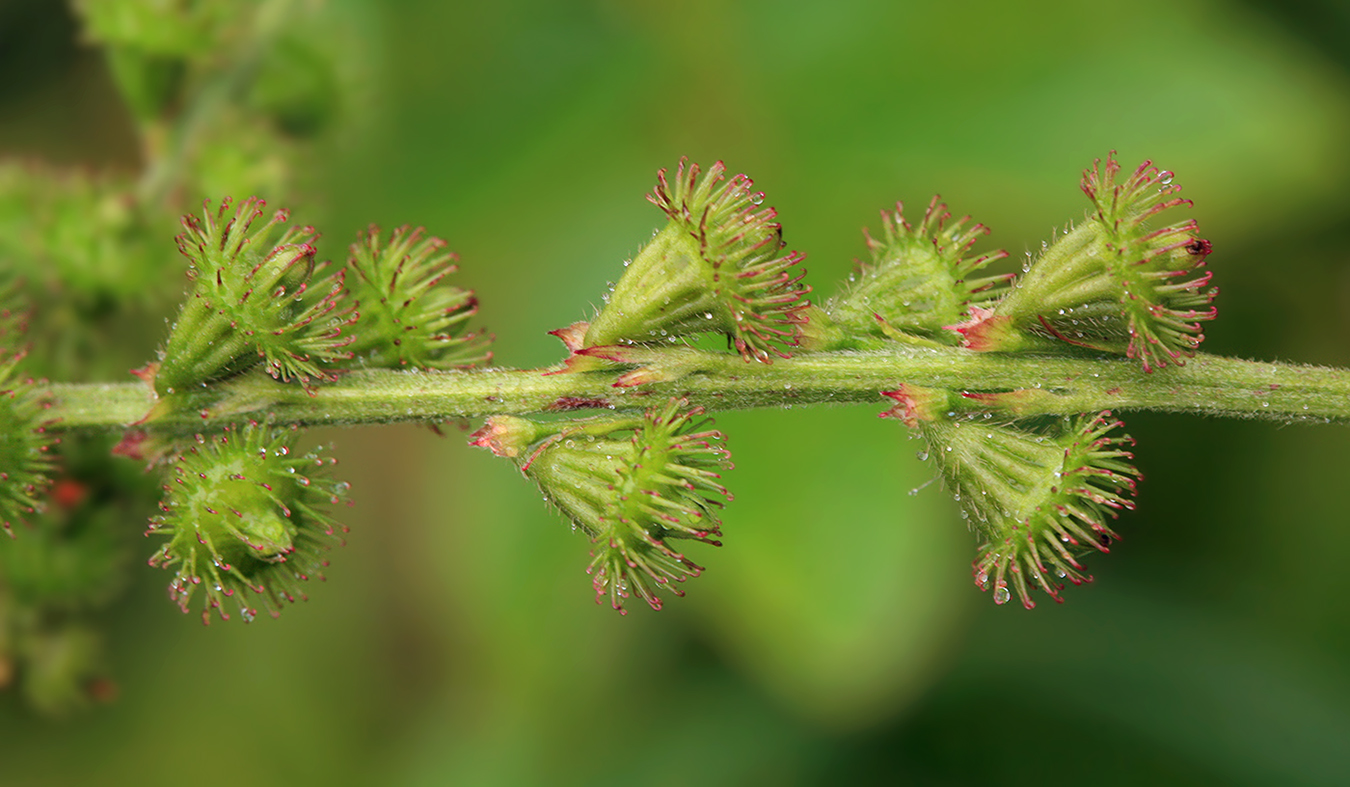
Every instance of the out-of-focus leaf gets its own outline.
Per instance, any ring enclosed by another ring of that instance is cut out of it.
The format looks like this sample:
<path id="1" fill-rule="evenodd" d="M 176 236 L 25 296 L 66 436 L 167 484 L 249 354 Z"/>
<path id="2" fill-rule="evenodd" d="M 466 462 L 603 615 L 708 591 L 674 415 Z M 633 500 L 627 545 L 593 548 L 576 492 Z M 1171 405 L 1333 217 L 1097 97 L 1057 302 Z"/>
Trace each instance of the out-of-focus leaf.
<path id="1" fill-rule="evenodd" d="M 727 511 L 726 546 L 705 561 L 710 571 L 698 581 L 712 590 L 691 589 L 696 604 L 730 657 L 788 706 L 820 722 L 851 728 L 899 712 L 940 668 L 941 658 L 954 646 L 970 603 L 979 598 L 968 578 L 975 542 L 937 482 L 913 496 L 909 492 L 934 477 L 935 471 L 913 459 L 923 443 L 909 440 L 905 429 L 860 409 L 811 412 L 774 412 L 723 415 L 719 420 L 738 468 L 727 481 L 736 498 Z"/>

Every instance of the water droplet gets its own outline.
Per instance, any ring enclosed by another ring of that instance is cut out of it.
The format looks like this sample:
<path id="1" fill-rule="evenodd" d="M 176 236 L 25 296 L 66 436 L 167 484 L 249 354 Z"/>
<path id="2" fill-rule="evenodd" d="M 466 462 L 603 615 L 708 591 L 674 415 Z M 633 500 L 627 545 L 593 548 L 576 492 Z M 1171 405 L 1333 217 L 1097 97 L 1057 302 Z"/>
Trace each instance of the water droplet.
<path id="1" fill-rule="evenodd" d="M 1001 605 L 1009 601 L 1011 593 L 1006 586 L 1001 584 L 994 591 L 994 599 L 995 603 Z"/>

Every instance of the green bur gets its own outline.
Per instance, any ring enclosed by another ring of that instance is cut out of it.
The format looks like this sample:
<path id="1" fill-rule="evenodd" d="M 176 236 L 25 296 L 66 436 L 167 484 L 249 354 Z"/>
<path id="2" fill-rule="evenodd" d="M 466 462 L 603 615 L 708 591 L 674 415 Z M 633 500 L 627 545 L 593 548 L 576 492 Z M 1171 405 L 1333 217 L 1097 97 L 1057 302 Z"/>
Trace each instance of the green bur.
<path id="1" fill-rule="evenodd" d="M 322 553 L 341 543 L 340 528 L 325 512 L 326 504 L 339 502 L 347 485 L 322 485 L 312 474 L 320 473 L 335 460 L 323 460 L 316 454 L 292 455 L 290 444 L 291 432 L 255 425 L 209 440 L 205 439 L 175 460 L 173 481 L 165 486 L 163 513 L 151 520 L 149 533 L 167 536 L 170 540 L 150 561 L 152 565 L 176 569 L 169 596 L 187 613 L 199 586 L 207 598 L 202 620 L 208 622 L 212 608 L 228 619 L 222 607 L 226 600 L 234 597 L 246 621 L 257 615 L 245 596 L 256 593 L 275 617 L 284 602 L 306 597 L 299 584 L 321 573 L 327 562 Z"/>
<path id="2" fill-rule="evenodd" d="M 185 233 L 178 238 L 180 251 L 192 262 L 188 276 L 196 283 L 170 333 L 154 376 L 155 391 L 162 396 L 240 373 L 264 361 L 273 377 L 305 381 L 328 377 L 320 364 L 351 357 L 343 348 L 349 340 L 340 336 L 342 327 L 352 320 L 350 308 L 338 308 L 344 293 L 342 273 L 319 277 L 321 267 L 314 263 L 316 234 L 309 228 L 288 230 L 274 246 L 267 241 L 272 229 L 287 220 L 285 211 L 279 211 L 259 229 L 250 232 L 252 223 L 262 215 L 263 201 L 249 198 L 230 216 L 230 200 L 223 200 L 214 217 L 208 210 L 201 221 L 194 215 L 184 218 Z"/>
<path id="3" fill-rule="evenodd" d="M 800 282 L 805 272 L 794 269 L 805 257 L 797 252 L 784 253 L 780 226 L 773 208 L 760 208 L 764 195 L 751 191 L 752 180 L 740 174 L 722 183 L 726 167 L 718 161 L 700 181 L 698 166 L 682 161 L 673 179 L 666 179 L 666 169 L 658 172 L 658 186 L 648 198 L 669 216 L 669 223 L 632 259 L 610 296 L 606 308 L 588 325 L 574 350 L 619 344 L 657 343 L 706 332 L 723 332 L 746 360 L 771 361 L 771 354 L 786 358 L 798 341 L 808 302 L 801 299 L 811 289 Z"/>
<path id="4" fill-rule="evenodd" d="M 1020 401 L 1042 395 L 1037 391 L 957 396 L 941 390 L 908 385 L 884 393 L 898 403 L 882 417 L 896 417 L 920 432 L 947 488 L 961 505 L 963 516 L 983 539 L 973 566 L 976 585 L 985 591 L 993 587 L 995 603 L 1002 604 L 1010 600 L 1009 582 L 1026 608 L 1036 606 L 1028 591 L 1038 587 L 1059 602 L 1063 579 L 1078 585 L 1091 580 L 1077 558 L 1093 549 L 1107 553 L 1109 544 L 1120 537 L 1105 522 L 1120 510 L 1135 508 L 1132 499 L 1140 475 L 1133 465 L 1132 438 L 1114 433 L 1123 424 L 1108 412 L 1059 419 L 1047 424 L 1008 422 L 1002 412 L 1015 411 Z"/>
<path id="5" fill-rule="evenodd" d="M 1065 343 L 1091 350 L 1122 354 L 1140 360 L 1145 371 L 1185 363 L 1204 339 L 1200 324 L 1217 317 L 1212 303 L 1219 290 L 1210 285 L 1211 273 L 1204 269 L 1211 243 L 1198 237 L 1194 219 L 1156 228 L 1155 218 L 1172 208 L 1191 205 L 1189 201 L 1174 196 L 1180 187 L 1172 183 L 1173 174 L 1143 162 L 1123 183 L 1116 182 L 1121 166 L 1110 156 L 1084 173 L 1081 187 L 1095 207 L 1084 222 L 1061 235 L 1043 252 L 1009 294 L 991 309 L 973 309 L 971 319 L 953 328 L 963 335 L 965 346 L 976 351 L 1056 351 Z"/>
<path id="6" fill-rule="evenodd" d="M 358 364 L 367 368 L 462 369 L 490 360 L 490 335 L 466 331 L 466 322 L 477 313 L 477 300 L 473 293 L 447 283 L 445 277 L 456 270 L 454 254 L 444 251 L 445 241 L 425 235 L 424 229 L 405 226 L 395 229 L 386 240 L 374 224 L 365 230 L 350 250 L 347 266 L 357 274 L 351 278 L 351 294 L 359 303 L 359 316 L 351 331 L 355 340 L 347 347 Z"/>
<path id="7" fill-rule="evenodd" d="M 842 293 L 828 301 L 823 310 L 813 310 L 802 347 L 813 350 L 864 349 L 880 347 L 891 341 L 932 342 L 947 345 L 957 344 L 959 338 L 948 328 L 964 319 L 969 308 L 988 306 L 1006 293 L 1013 274 L 975 275 L 987 265 L 1008 255 L 1003 250 L 981 255 L 969 252 L 974 243 L 989 231 L 982 223 L 967 227 L 969 215 L 949 224 L 948 206 L 935 195 L 917 226 L 906 221 L 902 202 L 892 211 L 882 211 L 882 237 L 866 237 L 872 256 L 871 262 L 862 264 Z"/>
<path id="8" fill-rule="evenodd" d="M 547 499 L 590 537 L 595 546 L 590 567 L 598 603 L 608 597 L 613 608 L 623 613 L 623 599 L 636 595 L 657 610 L 663 605 L 658 590 L 684 596 L 677 584 L 700 574 L 703 569 L 669 544 L 673 538 L 719 545 L 720 523 L 714 511 L 722 505 L 717 497 L 731 497 L 719 482 L 718 470 L 730 467 L 729 454 L 722 446 L 722 433 L 708 429 L 700 407 L 682 411 L 688 403 L 676 399 L 639 417 L 604 417 L 546 423 L 510 416 L 492 417 L 471 443 L 515 460 L 522 473 L 536 482 Z"/>

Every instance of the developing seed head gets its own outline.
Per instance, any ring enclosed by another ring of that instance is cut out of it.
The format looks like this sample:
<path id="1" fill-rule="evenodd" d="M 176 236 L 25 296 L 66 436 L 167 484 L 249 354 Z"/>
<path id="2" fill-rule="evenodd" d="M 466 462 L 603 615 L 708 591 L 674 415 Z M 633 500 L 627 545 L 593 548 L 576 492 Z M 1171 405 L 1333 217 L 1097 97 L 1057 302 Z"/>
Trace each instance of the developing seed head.
<path id="1" fill-rule="evenodd" d="M 1114 253 L 1122 294 L 1120 300 L 1128 326 L 1127 356 L 1140 360 L 1146 372 L 1170 363 L 1182 365 L 1204 339 L 1200 323 L 1215 319 L 1218 311 L 1211 305 L 1219 289 L 1208 286 L 1213 273 L 1203 269 L 1213 246 L 1195 234 L 1198 226 L 1194 219 L 1154 229 L 1152 219 L 1170 208 L 1192 205 L 1191 201 L 1174 196 L 1182 187 L 1173 183 L 1173 174 L 1143 162 L 1123 184 L 1115 182 L 1121 166 L 1109 155 L 1104 165 L 1099 159 L 1083 176 L 1082 188 L 1095 207 L 1095 222 L 1107 235 L 1107 253 Z"/>
<path id="2" fill-rule="evenodd" d="M 301 455 L 290 450 L 294 432 L 252 424 L 208 439 L 200 435 L 197 444 L 179 456 L 172 465 L 160 516 L 152 517 L 147 535 L 161 535 L 170 539 L 149 561 L 152 566 L 176 569 L 168 593 L 186 614 L 199 587 L 206 596 L 202 622 L 209 623 L 212 609 L 227 620 L 226 602 L 231 599 L 247 622 L 257 615 L 250 594 L 260 597 L 263 605 L 275 618 L 283 603 L 307 598 L 300 584 L 312 577 L 323 579 L 322 571 L 328 564 L 325 553 L 341 541 L 346 528 L 332 521 L 326 509 L 343 501 L 348 485 L 327 480 L 327 470 L 337 461 L 314 452 Z"/>
<path id="3" fill-rule="evenodd" d="M 235 208 L 228 198 L 212 213 L 207 202 L 203 216 L 190 215 L 183 218 L 184 233 L 177 238 L 180 251 L 190 261 L 188 275 L 195 285 L 170 333 L 159 364 L 148 371 L 160 396 L 236 374 L 263 362 L 271 375 L 283 380 L 298 379 L 304 383 L 332 376 L 320 367 L 352 356 L 344 348 L 352 339 L 341 330 L 355 319 L 351 305 L 343 306 L 345 272 L 315 261 L 317 233 L 310 227 L 286 230 L 274 243 L 271 236 L 288 218 L 287 211 L 278 211 L 259 225 L 266 203 L 252 197 Z"/>
<path id="4" fill-rule="evenodd" d="M 862 264 L 847 289 L 828 303 L 825 310 L 830 320 L 852 339 L 866 334 L 881 339 L 895 338 L 897 332 L 952 342 L 955 337 L 942 329 L 961 320 L 969 308 L 990 306 L 1005 293 L 1014 274 L 980 276 L 979 272 L 991 262 L 1008 257 L 1005 251 L 977 254 L 970 251 L 979 238 L 990 232 L 983 224 L 968 225 L 969 215 L 952 222 L 948 206 L 935 195 L 917 225 L 912 225 L 905 219 L 903 203 L 897 203 L 895 211 L 882 211 L 881 237 L 866 236 L 872 262 Z"/>
<path id="5" fill-rule="evenodd" d="M 928 389 L 906 386 L 887 394 L 899 402 L 887 415 L 901 418 L 921 431 L 947 488 L 957 497 L 965 517 L 982 539 L 974 565 L 975 584 L 983 590 L 993 590 L 996 603 L 1006 603 L 1014 591 L 1027 609 L 1035 606 L 1029 591 L 1038 587 L 1059 602 L 1064 579 L 1077 585 L 1090 580 L 1078 558 L 1090 550 L 1105 552 L 1118 536 L 1107 523 L 1123 509 L 1134 509 L 1133 497 L 1140 475 L 1133 465 L 1133 438 L 1115 433 L 1122 424 L 1107 411 L 1094 415 L 1061 419 L 1044 429 L 1030 429 L 1011 423 L 994 423 L 975 408 L 989 403 L 987 398 L 964 409 L 949 410 L 932 404 L 949 401 Z"/>
<path id="6" fill-rule="evenodd" d="M 1009 599 L 1009 580 L 1026 609 L 1035 607 L 1028 590 L 1038 587 L 1060 603 L 1063 579 L 1078 585 L 1091 580 L 1077 559 L 1091 550 L 1106 552 L 1119 535 L 1106 523 L 1124 509 L 1134 509 L 1133 497 L 1140 475 L 1132 464 L 1132 437 L 1111 433 L 1122 424 L 1107 411 L 1066 424 L 1062 435 L 1053 445 L 1061 451 L 1058 463 L 1049 463 L 1051 483 L 1038 500 L 1019 510 L 1020 516 L 986 516 L 985 541 L 972 565 L 975 582 L 982 589 L 993 588 L 996 604 Z"/>
<path id="7" fill-rule="evenodd" d="M 611 417 L 544 423 L 506 416 L 492 418 L 470 443 L 514 459 L 524 474 L 536 481 L 545 497 L 591 538 L 594 545 L 589 569 L 598 603 L 606 600 L 623 614 L 625 600 L 636 595 L 654 609 L 662 607 L 661 591 L 684 596 L 677 584 L 700 574 L 703 569 L 671 544 L 683 540 L 719 545 L 720 523 L 715 513 L 729 493 L 721 484 L 719 471 L 731 467 L 721 433 L 712 429 L 701 408 L 689 408 L 685 400 L 675 399 L 638 417 Z"/>
<path id="8" fill-rule="evenodd" d="M 350 282 L 351 294 L 359 303 L 359 318 L 351 332 L 356 339 L 347 348 L 359 365 L 378 368 L 457 369 L 487 362 L 493 356 L 487 348 L 492 336 L 466 329 L 467 321 L 477 313 L 478 300 L 473 293 L 450 284 L 444 279 L 457 270 L 455 254 L 445 251 L 445 241 L 426 235 L 424 228 L 398 227 L 387 238 L 372 224 L 351 247 L 347 264 L 356 274 Z"/>
<path id="9" fill-rule="evenodd" d="M 663 168 L 658 174 L 658 185 L 648 199 L 668 214 L 668 223 L 634 258 L 615 287 L 607 306 L 586 328 L 580 347 L 663 342 L 682 336 L 712 331 L 724 332 L 746 360 L 769 362 L 772 354 L 786 358 L 799 339 L 810 288 L 801 282 L 805 272 L 796 267 L 805 257 L 798 252 L 783 253 L 782 233 L 773 208 L 762 207 L 763 194 L 752 190 L 753 182 L 744 174 L 725 179 L 726 166 L 717 161 L 701 179 L 699 166 L 682 159 L 672 179 Z"/>
<path id="10" fill-rule="evenodd" d="M 968 319 L 950 327 L 961 335 L 965 346 L 976 351 L 1063 348 L 1063 343 L 1098 351 L 1117 352 L 1139 360 L 1147 372 L 1169 364 L 1182 365 L 1204 339 L 1200 325 L 1218 315 L 1212 303 L 1219 290 L 1210 286 L 1211 274 L 1204 266 L 1212 244 L 1198 236 L 1194 219 L 1158 227 L 1160 215 L 1174 208 L 1190 206 L 1190 201 L 1176 196 L 1181 187 L 1172 182 L 1173 175 L 1146 161 L 1121 182 L 1119 164 L 1112 154 L 1083 173 L 1082 189 L 1094 206 L 1085 220 L 1050 243 L 1013 290 L 991 309 L 973 307 Z"/>

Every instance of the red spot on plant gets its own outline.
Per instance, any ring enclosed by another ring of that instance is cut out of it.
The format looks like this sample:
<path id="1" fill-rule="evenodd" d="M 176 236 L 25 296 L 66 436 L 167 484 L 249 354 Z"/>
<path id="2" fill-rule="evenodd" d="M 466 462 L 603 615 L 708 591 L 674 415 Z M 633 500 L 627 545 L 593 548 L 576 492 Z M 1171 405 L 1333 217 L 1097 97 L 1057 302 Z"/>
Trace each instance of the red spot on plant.
<path id="1" fill-rule="evenodd" d="M 1206 239 L 1197 238 L 1186 244 L 1185 249 L 1189 254 L 1203 258 L 1208 256 L 1212 251 L 1212 245 L 1210 241 Z"/>
<path id="2" fill-rule="evenodd" d="M 610 402 L 602 398 L 594 398 L 563 396 L 546 406 L 547 411 L 562 412 L 585 409 L 598 409 L 610 407 Z"/>
<path id="3" fill-rule="evenodd" d="M 51 488 L 50 497 L 55 504 L 62 509 L 68 511 L 73 510 L 87 499 L 90 490 L 86 485 L 74 479 L 68 477 L 57 480 Z"/>

